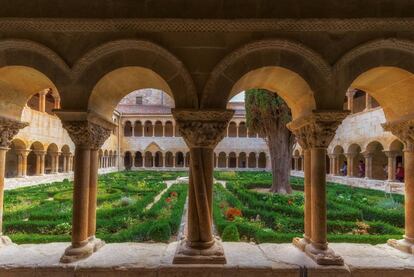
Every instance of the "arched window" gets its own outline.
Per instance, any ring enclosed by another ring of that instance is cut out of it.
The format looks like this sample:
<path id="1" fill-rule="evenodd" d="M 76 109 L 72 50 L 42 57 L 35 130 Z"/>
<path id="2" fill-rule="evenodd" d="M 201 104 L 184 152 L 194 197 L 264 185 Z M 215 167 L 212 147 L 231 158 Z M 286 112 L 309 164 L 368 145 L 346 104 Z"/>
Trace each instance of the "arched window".
<path id="1" fill-rule="evenodd" d="M 134 162 L 135 167 L 142 167 L 143 165 L 143 160 L 142 153 L 138 151 L 135 153 L 135 157 Z"/>
<path id="2" fill-rule="evenodd" d="M 146 153 L 145 151 L 145 167 L 153 167 L 153 156 L 151 152 L 147 151 Z"/>
<path id="3" fill-rule="evenodd" d="M 252 153 L 249 153 L 248 160 L 248 168 L 255 168 L 257 167 L 256 162 L 256 154 L 254 152 L 250 152 Z"/>
<path id="4" fill-rule="evenodd" d="M 173 159 L 173 155 L 172 152 L 166 152 L 165 157 L 165 167 L 172 167 L 174 166 L 173 161 L 174 163 Z"/>
<path id="5" fill-rule="evenodd" d="M 154 136 L 157 137 L 162 137 L 163 135 L 163 126 L 161 121 L 156 121 L 154 129 Z"/>
<path id="6" fill-rule="evenodd" d="M 231 168 L 236 168 L 237 164 L 236 152 L 235 154 L 235 152 L 231 152 L 228 157 L 229 161 L 228 159 L 228 167 Z"/>
<path id="7" fill-rule="evenodd" d="M 124 127 L 124 137 L 131 137 L 132 135 L 132 126 L 130 121 L 126 121 Z"/>
<path id="8" fill-rule="evenodd" d="M 126 153 L 125 151 L 124 161 L 124 165 L 127 170 L 130 170 L 132 166 L 132 159 L 131 154 L 128 150 Z"/>
<path id="9" fill-rule="evenodd" d="M 266 168 L 266 154 L 263 152 L 262 152 L 260 153 L 259 154 L 258 167 L 261 168 Z"/>
<path id="10" fill-rule="evenodd" d="M 227 166 L 226 153 L 224 152 L 220 152 L 218 158 L 218 167 L 221 168 L 226 168 Z"/>
<path id="11" fill-rule="evenodd" d="M 155 153 L 155 158 L 154 163 L 155 167 L 163 167 L 163 156 L 162 152 L 159 151 Z"/>
<path id="12" fill-rule="evenodd" d="M 184 165 L 184 156 L 182 152 L 177 152 L 176 155 L 175 163 L 176 167 L 183 167 Z"/>
<path id="13" fill-rule="evenodd" d="M 238 167 L 241 168 L 246 168 L 247 166 L 246 153 L 242 152 L 239 154 L 238 163 Z"/>

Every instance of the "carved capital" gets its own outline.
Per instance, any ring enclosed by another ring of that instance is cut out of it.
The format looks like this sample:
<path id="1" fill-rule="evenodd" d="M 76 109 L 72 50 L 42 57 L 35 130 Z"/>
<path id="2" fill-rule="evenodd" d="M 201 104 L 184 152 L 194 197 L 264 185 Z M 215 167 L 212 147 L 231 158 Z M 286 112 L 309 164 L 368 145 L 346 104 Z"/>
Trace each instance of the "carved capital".
<path id="1" fill-rule="evenodd" d="M 0 118 L 0 147 L 4 148 L 8 148 L 9 147 L 11 142 L 15 136 L 16 136 L 20 129 L 22 129 L 28 126 L 30 124 L 26 122 L 22 122 L 14 120 L 1 117 Z"/>
<path id="2" fill-rule="evenodd" d="M 104 143 L 109 137 L 111 133 L 111 129 L 106 128 L 100 125 L 87 121 L 63 121 L 62 124 L 67 131 L 72 140 L 76 146 L 86 147 L 93 149 L 100 149 Z"/>
<path id="3" fill-rule="evenodd" d="M 227 126 L 234 113 L 234 110 L 206 110 L 184 109 L 173 109 L 172 113 L 176 121 L 180 133 L 189 147 L 193 147 L 214 148 L 224 137 Z"/>
<path id="4" fill-rule="evenodd" d="M 408 119 L 410 120 L 396 121 L 392 122 L 388 122 L 381 124 L 384 130 L 384 131 L 388 131 L 390 132 L 397 137 L 402 141 L 405 147 L 405 151 L 414 151 L 414 119 Z"/>
<path id="5" fill-rule="evenodd" d="M 304 117 L 299 118 L 289 123 L 287 126 L 297 138 L 298 142 L 303 149 L 318 148 L 327 148 L 334 137 L 337 128 L 344 118 L 348 115 L 349 111 L 314 111 L 311 115 Z"/>

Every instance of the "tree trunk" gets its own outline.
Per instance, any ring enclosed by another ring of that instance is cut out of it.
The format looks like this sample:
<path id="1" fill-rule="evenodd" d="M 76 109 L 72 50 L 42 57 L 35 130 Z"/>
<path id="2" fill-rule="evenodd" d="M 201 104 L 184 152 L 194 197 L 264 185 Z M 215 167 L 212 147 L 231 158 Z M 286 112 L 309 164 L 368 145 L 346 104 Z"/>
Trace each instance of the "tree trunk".
<path id="1" fill-rule="evenodd" d="M 292 136 L 290 132 L 284 124 L 276 124 L 280 126 L 278 126 L 272 130 L 271 135 L 267 137 L 267 142 L 269 149 L 271 159 L 272 171 L 272 186 L 269 191 L 282 194 L 290 194 L 292 191 L 290 184 L 290 175 L 292 155 Z"/>

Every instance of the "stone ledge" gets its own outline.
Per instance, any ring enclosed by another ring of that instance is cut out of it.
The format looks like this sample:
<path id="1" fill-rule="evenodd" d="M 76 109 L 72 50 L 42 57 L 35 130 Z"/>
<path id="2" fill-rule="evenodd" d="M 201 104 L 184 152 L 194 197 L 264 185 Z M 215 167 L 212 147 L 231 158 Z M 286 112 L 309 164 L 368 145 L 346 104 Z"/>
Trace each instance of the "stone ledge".
<path id="1" fill-rule="evenodd" d="M 4 277 L 49 276 L 89 276 L 103 276 L 107 277 L 116 276 L 188 276 L 209 277 L 218 276 L 222 277 L 233 276 L 258 276 L 263 277 L 272 276 L 295 277 L 328 276 L 343 277 L 350 276 L 377 277 L 414 276 L 414 256 L 403 253 L 386 245 L 380 245 L 374 246 L 366 244 L 331 243 L 330 245 L 335 252 L 344 258 L 345 266 L 319 266 L 303 253 L 291 244 L 264 244 L 258 245 L 247 243 L 223 243 L 227 261 L 226 265 L 173 265 L 172 260 L 178 243 L 174 242 L 169 244 L 155 243 L 115 243 L 106 245 L 90 257 L 84 260 L 71 264 L 60 264 L 59 259 L 69 243 L 51 243 L 47 244 L 10 246 L 0 249 L 0 276 Z"/>

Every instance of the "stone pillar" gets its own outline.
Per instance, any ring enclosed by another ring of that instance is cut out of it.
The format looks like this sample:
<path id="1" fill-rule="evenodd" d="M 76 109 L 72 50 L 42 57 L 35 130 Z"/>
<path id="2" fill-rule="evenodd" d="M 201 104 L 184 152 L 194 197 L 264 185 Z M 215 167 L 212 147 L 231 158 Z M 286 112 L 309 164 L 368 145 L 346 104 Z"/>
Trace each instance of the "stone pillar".
<path id="1" fill-rule="evenodd" d="M 354 107 L 353 103 L 355 94 L 356 92 L 357 91 L 353 89 L 349 89 L 346 94 L 348 103 L 347 106 L 347 107 L 351 114 L 354 112 Z"/>
<path id="2" fill-rule="evenodd" d="M 371 109 L 372 109 L 372 97 L 367 93 L 365 93 L 365 97 L 366 103 L 365 111 L 367 111 Z"/>
<path id="3" fill-rule="evenodd" d="M 303 149 L 308 151 L 308 155 L 310 155 L 310 165 L 308 164 L 309 158 L 305 156 L 305 187 L 309 185 L 307 180 L 310 180 L 310 198 L 308 189 L 305 193 L 305 214 L 305 226 L 307 226 L 307 233 L 303 240 L 295 238 L 294 242 L 300 249 L 304 249 L 305 253 L 317 263 L 321 265 L 343 265 L 343 259 L 334 253 L 332 249 L 328 248 L 327 237 L 326 195 L 326 150 L 333 138 L 337 128 L 342 121 L 347 116 L 347 112 L 339 111 L 315 111 L 313 114 L 305 118 L 300 118 L 289 123 L 288 128 L 294 133 Z M 311 216 L 310 223 L 308 222 L 309 208 Z M 310 234 L 310 239 L 305 238 Z M 310 206 L 306 205 L 310 202 Z"/>
<path id="4" fill-rule="evenodd" d="M 135 153 L 131 153 L 131 169 L 132 171 L 135 167 Z M 145 154 L 143 157 L 143 167 L 145 167 Z"/>
<path id="5" fill-rule="evenodd" d="M 371 179 L 373 178 L 372 169 L 372 165 L 373 153 L 367 151 L 363 153 L 363 155 L 365 159 L 365 178 L 367 179 Z"/>
<path id="6" fill-rule="evenodd" d="M 67 169 L 68 164 L 67 159 L 68 161 L 68 155 L 66 154 L 62 154 L 63 156 L 63 172 L 66 173 L 68 172 L 68 167 Z"/>
<path id="7" fill-rule="evenodd" d="M 256 157 L 255 155 L 256 159 L 256 168 L 259 168 L 259 153 L 256 153 Z"/>
<path id="8" fill-rule="evenodd" d="M 387 167 L 387 171 L 388 175 L 387 180 L 392 182 L 396 181 L 396 162 L 397 152 L 395 151 L 384 151 L 385 155 L 387 156 L 388 162 Z"/>
<path id="9" fill-rule="evenodd" d="M 353 177 L 355 176 L 354 167 L 354 162 L 356 155 L 356 153 L 346 153 L 345 155 L 347 159 L 347 177 Z"/>
<path id="10" fill-rule="evenodd" d="M 0 118 L 0 248 L 4 246 L 12 244 L 11 239 L 3 235 L 2 229 L 3 215 L 4 193 L 4 182 L 6 162 L 6 153 L 8 150 L 12 140 L 16 136 L 20 129 L 23 129 L 30 124 L 3 118 Z"/>
<path id="11" fill-rule="evenodd" d="M 173 109 L 172 112 L 181 133 L 190 151 L 189 191 L 188 206 L 187 237 L 180 242 L 174 257 L 173 263 L 195 263 L 200 264 L 209 263 L 224 264 L 226 261 L 223 248 L 220 242 L 213 236 L 212 223 L 212 216 L 213 166 L 214 147 L 223 139 L 228 123 L 235 112 L 231 110 L 187 110 Z"/>
<path id="12" fill-rule="evenodd" d="M 36 159 L 36 171 L 35 175 L 39 176 L 44 175 L 45 162 L 45 158 L 46 152 L 44 151 L 35 151 Z"/>
<path id="13" fill-rule="evenodd" d="M 60 97 L 58 96 L 54 96 L 54 109 L 60 109 Z"/>
<path id="14" fill-rule="evenodd" d="M 39 111 L 41 112 L 45 112 L 46 110 L 46 95 L 48 94 L 49 90 L 50 89 L 45 89 L 47 90 L 44 90 L 40 92 L 39 93 Z"/>
<path id="15" fill-rule="evenodd" d="M 57 114 L 62 121 L 62 125 L 67 131 L 75 145 L 75 163 L 73 201 L 72 232 L 72 243 L 65 251 L 60 262 L 69 263 L 88 257 L 101 246 L 103 242 L 95 238 L 96 201 L 96 189 L 98 169 L 98 151 L 105 141 L 110 135 L 114 124 L 105 120 L 95 115 L 88 113 L 84 113 L 64 111 L 58 111 Z"/>
<path id="16" fill-rule="evenodd" d="M 336 155 L 335 160 L 335 170 L 334 175 L 340 175 L 340 154 L 334 154 Z"/>
<path id="17" fill-rule="evenodd" d="M 17 153 L 18 163 L 17 177 L 26 177 L 27 175 L 27 157 L 30 151 L 31 150 L 17 150 L 16 153 Z"/>
<path id="18" fill-rule="evenodd" d="M 330 165 L 329 172 L 330 175 L 333 175 L 335 171 L 335 156 L 336 158 L 335 154 L 331 154 L 327 155 L 329 156 Z"/>
<path id="19" fill-rule="evenodd" d="M 404 150 L 405 194 L 404 192 L 405 200 L 405 234 L 401 240 L 390 239 L 387 243 L 391 246 L 408 253 L 414 254 L 414 119 L 396 122 L 389 122 L 382 124 L 384 131 L 390 131 L 402 141 L 404 145 Z"/>

